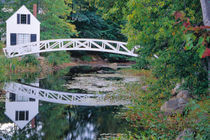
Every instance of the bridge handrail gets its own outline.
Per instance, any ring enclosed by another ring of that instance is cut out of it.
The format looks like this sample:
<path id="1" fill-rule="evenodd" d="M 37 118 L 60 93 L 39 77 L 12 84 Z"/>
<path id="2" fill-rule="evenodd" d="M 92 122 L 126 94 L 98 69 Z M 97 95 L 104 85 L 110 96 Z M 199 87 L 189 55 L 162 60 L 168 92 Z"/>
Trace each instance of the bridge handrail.
<path id="1" fill-rule="evenodd" d="M 51 42 L 62 41 L 60 42 L 65 41 L 92 41 L 96 42 L 97 41 L 101 41 L 101 42 L 103 41 L 111 43 L 119 43 L 125 45 L 127 45 L 127 43 L 125 42 L 110 40 L 98 39 L 93 39 L 89 38 L 85 39 L 81 38 L 74 38 L 70 39 L 53 39 L 45 40 L 34 42 L 26 43 L 18 45 L 8 46 L 2 49 L 13 48 L 15 48 L 21 46 L 19 47 L 24 46 L 29 46 L 29 45 L 31 46 L 47 42 Z"/>
<path id="2" fill-rule="evenodd" d="M 7 46 L 6 48 L 2 48 L 5 54 L 8 58 L 16 57 L 25 55 L 39 53 L 55 51 L 76 51 L 74 50 L 81 51 L 94 51 L 112 53 L 130 56 L 136 57 L 139 56 L 133 52 L 136 50 L 136 47 L 130 50 L 126 47 L 127 43 L 118 41 L 107 40 L 99 39 L 91 39 L 75 38 L 72 38 L 68 39 L 56 39 L 46 40 L 35 42 L 28 43 L 16 45 L 14 46 Z"/>

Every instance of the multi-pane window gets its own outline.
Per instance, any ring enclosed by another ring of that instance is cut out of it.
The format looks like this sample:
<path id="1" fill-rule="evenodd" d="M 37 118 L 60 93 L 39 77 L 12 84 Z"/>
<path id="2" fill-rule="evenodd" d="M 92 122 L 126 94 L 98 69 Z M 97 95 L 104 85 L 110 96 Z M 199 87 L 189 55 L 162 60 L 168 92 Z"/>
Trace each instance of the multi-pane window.
<path id="1" fill-rule="evenodd" d="M 31 19 L 30 18 L 30 14 L 17 14 L 17 24 L 30 24 Z"/>
<path id="2" fill-rule="evenodd" d="M 21 24 L 26 24 L 26 14 L 21 14 Z"/>
<path id="3" fill-rule="evenodd" d="M 11 33 L 10 36 L 10 45 L 16 45 L 23 44 L 31 42 L 36 42 L 37 40 L 37 35 L 35 34 L 21 34 Z"/>
<path id="4" fill-rule="evenodd" d="M 9 100 L 12 102 L 16 100 L 16 94 L 12 93 L 10 93 L 9 96 Z"/>
<path id="5" fill-rule="evenodd" d="M 29 43 L 30 41 L 30 34 L 17 34 L 17 45 L 22 44 Z"/>
<path id="6" fill-rule="evenodd" d="M 13 94 L 15 93 L 10 93 L 9 96 L 9 101 L 12 102 L 30 102 L 28 101 L 33 102 L 37 101 L 33 98 L 29 98 L 24 96 Z"/>
<path id="7" fill-rule="evenodd" d="M 15 118 L 16 121 L 27 121 L 29 118 L 29 111 L 16 111 Z"/>

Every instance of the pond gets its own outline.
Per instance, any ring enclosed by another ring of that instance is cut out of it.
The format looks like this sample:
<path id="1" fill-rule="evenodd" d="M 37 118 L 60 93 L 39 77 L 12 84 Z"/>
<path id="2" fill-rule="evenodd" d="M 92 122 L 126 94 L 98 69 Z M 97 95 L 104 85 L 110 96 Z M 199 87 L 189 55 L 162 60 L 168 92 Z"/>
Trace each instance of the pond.
<path id="1" fill-rule="evenodd" d="M 76 66 L 55 72 L 44 77 L 42 77 L 38 74 L 32 74 L 24 76 L 23 78 L 15 81 L 9 81 L 4 84 L 5 95 L 5 99 L 1 99 L 0 106 L 0 139 L 47 139 L 51 140 L 55 139 L 74 140 L 92 140 L 109 136 L 114 136 L 125 133 L 128 128 L 128 124 L 117 116 L 126 109 L 123 105 L 130 103 L 127 101 L 120 101 L 120 99 L 111 99 L 109 95 L 113 95 L 117 96 L 124 85 L 129 82 L 137 82 L 139 79 L 135 77 L 122 75 L 119 71 L 106 67 Z"/>

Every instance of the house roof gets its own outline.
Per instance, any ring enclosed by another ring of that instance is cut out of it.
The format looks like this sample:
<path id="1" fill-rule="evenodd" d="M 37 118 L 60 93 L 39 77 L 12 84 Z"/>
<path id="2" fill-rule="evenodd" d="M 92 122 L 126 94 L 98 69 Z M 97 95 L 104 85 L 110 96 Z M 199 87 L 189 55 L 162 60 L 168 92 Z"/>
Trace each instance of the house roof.
<path id="1" fill-rule="evenodd" d="M 11 16 L 10 15 L 10 19 L 9 17 L 6 21 L 7 22 L 15 15 L 20 11 L 23 9 L 24 9 L 36 19 L 39 23 L 40 25 L 40 21 L 29 11 L 31 10 L 27 10 L 29 9 L 24 5 L 22 6 Z"/>

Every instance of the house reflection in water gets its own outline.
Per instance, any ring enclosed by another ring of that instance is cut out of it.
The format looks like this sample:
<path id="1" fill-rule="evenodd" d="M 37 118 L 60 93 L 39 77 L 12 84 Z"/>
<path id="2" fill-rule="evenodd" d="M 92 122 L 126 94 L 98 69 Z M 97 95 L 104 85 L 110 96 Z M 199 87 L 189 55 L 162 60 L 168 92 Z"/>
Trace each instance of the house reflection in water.
<path id="1" fill-rule="evenodd" d="M 35 126 L 35 118 L 36 116 L 39 112 L 39 100 L 32 98 L 30 98 L 26 96 L 24 96 L 20 93 L 13 93 L 7 92 L 6 95 L 5 110 L 5 114 L 21 129 L 23 129 L 30 121 L 31 123 L 31 127 L 34 128 Z M 32 84 L 36 86 L 38 85 L 36 84 Z"/>

